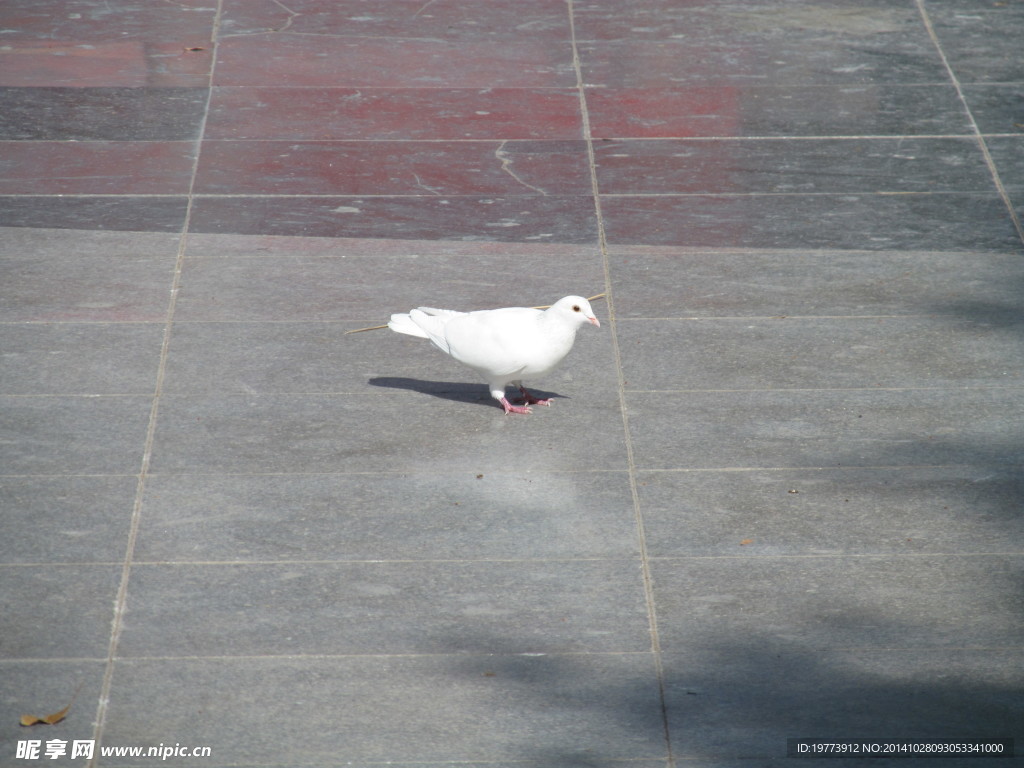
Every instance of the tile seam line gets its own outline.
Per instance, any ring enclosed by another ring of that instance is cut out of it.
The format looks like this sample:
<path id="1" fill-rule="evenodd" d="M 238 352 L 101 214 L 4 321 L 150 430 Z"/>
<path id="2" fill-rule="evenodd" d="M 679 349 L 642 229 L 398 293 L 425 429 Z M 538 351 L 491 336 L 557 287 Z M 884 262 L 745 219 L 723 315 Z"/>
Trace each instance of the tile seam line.
<path id="1" fill-rule="evenodd" d="M 289 193 L 182 193 L 178 194 L 86 193 L 32 193 L 25 195 L 0 195 L 0 198 L 71 198 L 80 199 L 139 198 L 165 200 L 186 199 L 190 202 L 194 200 L 332 200 L 340 199 L 369 200 L 459 200 L 496 199 L 535 200 L 539 198 L 564 199 L 572 200 L 590 198 L 593 193 L 509 193 L 503 190 L 497 190 L 493 193 L 463 194 L 448 194 L 396 193 L 389 195 L 358 195 L 351 193 L 331 193 L 312 195 Z M 604 199 L 689 198 L 845 198 L 857 196 L 876 196 L 886 198 L 923 198 L 943 196 L 971 196 L 992 195 L 991 189 L 851 189 L 846 191 L 814 191 L 810 193 L 789 193 L 785 191 L 754 191 L 750 193 L 724 193 L 720 191 L 695 191 L 691 193 L 641 193 L 632 190 L 621 193 L 600 193 Z"/>
<path id="2" fill-rule="evenodd" d="M 926 0 L 915 0 L 916 7 L 930 39 L 938 54 L 967 117 L 977 144 L 981 151 L 994 184 L 1006 208 L 1019 240 L 1024 241 L 1024 227 L 1013 203 L 1003 183 L 984 136 L 980 129 L 964 94 L 962 86 L 948 59 L 932 23 L 926 5 Z"/>
<path id="3" fill-rule="evenodd" d="M 432 659 L 484 657 L 491 658 L 597 656 L 641 657 L 650 654 L 650 650 L 638 651 L 623 650 L 601 651 L 590 651 L 486 652 L 457 652 L 327 653 L 260 654 L 158 655 L 118 656 L 116 661 L 123 664 L 158 662 L 214 662 L 295 661 L 366 660 L 395 658 Z M 931 647 L 909 646 L 829 646 L 829 650 L 875 651 L 882 652 L 900 651 L 909 652 L 982 651 L 1019 652 L 1022 646 L 1005 645 L 1001 646 L 935 646 Z M 11 657 L 0 659 L 0 667 L 22 664 L 45 664 L 96 663 L 106 661 L 101 657 Z M 381 765 L 401 765 L 402 763 L 386 762 Z M 438 765 L 448 766 L 452 764 L 447 761 Z M 415 766 L 422 766 L 422 762 L 416 762 Z M 684 651 L 669 651 L 670 654 Z M 253 765 L 247 762 L 245 766 Z"/>
<path id="4" fill-rule="evenodd" d="M 629 564 L 635 562 L 635 557 L 625 554 L 605 557 L 547 558 L 477 558 L 467 559 L 435 558 L 413 559 L 405 558 L 383 559 L 302 559 L 290 560 L 268 559 L 239 560 L 136 560 L 135 565 L 149 569 L 214 568 L 220 569 L 281 567 L 286 568 L 302 567 L 437 566 L 465 567 L 487 565 L 522 565 Z M 1004 550 L 981 551 L 885 552 L 846 552 L 816 553 L 812 552 L 760 553 L 755 549 L 742 554 L 711 553 L 707 554 L 689 553 L 650 555 L 651 561 L 710 560 L 775 560 L 912 559 L 941 558 L 980 559 L 994 557 L 1023 558 L 1024 551 Z M 0 564 L 0 569 L 89 568 L 108 568 L 119 565 L 117 561 L 95 562 L 33 562 Z"/>
<path id="5" fill-rule="evenodd" d="M 622 424 L 629 486 L 633 507 L 641 569 L 641 575 L 649 627 L 651 655 L 657 684 L 666 767 L 671 768 L 675 766 L 667 701 L 667 686 L 662 656 L 653 586 L 653 578 L 648 553 L 644 523 L 637 482 L 637 475 L 625 389 L 625 377 L 618 340 L 610 257 L 603 217 L 594 143 L 587 100 L 587 91 L 577 39 L 574 11 L 574 0 L 565 0 L 569 26 L 572 65 L 576 79 L 576 87 L 579 103 L 581 129 L 586 150 L 591 189 L 597 226 L 598 243 L 604 275 L 609 330 L 616 372 L 619 408 Z"/>
<path id="6" fill-rule="evenodd" d="M 208 121 L 212 98 L 218 34 L 223 11 L 223 0 L 217 0 L 215 13 L 211 24 L 210 39 L 214 54 L 211 59 L 203 111 L 195 141 L 196 149 L 192 164 L 184 219 L 178 237 L 177 253 L 166 311 L 158 365 L 136 487 L 120 578 L 116 595 L 107 652 L 107 658 L 93 725 L 93 739 L 98 744 L 102 744 L 109 708 L 116 659 L 124 624 L 128 589 L 141 519 L 141 508 L 150 465 L 176 307 L 184 264 L 188 233 L 193 209 L 193 194 L 197 179 L 203 139 Z M 98 765 L 98 749 L 97 756 L 90 759 L 87 765 L 93 768 Z"/>
<path id="7" fill-rule="evenodd" d="M 661 142 L 683 141 L 692 142 L 730 141 L 735 142 L 762 141 L 810 141 L 889 140 L 894 141 L 951 139 L 962 140 L 975 140 L 978 134 L 972 133 L 922 134 L 828 134 L 782 135 L 618 136 L 599 137 L 598 141 Z M 483 144 L 505 142 L 536 143 L 584 143 L 578 139 L 568 138 L 534 137 L 505 138 L 497 137 L 456 138 L 414 138 L 360 137 L 342 138 L 236 137 L 223 136 L 204 138 L 206 143 L 260 143 L 339 144 L 393 143 L 402 144 Z M 191 145 L 195 140 L 191 138 L 155 139 L 111 139 L 97 138 L 75 139 L 30 139 L 0 138 L 0 144 L 17 144 L 22 145 L 45 144 L 84 145 L 95 144 L 174 144 Z M 1019 138 L 1021 133 L 980 133 L 984 137 L 1005 138 Z"/>
<path id="8" fill-rule="evenodd" d="M 344 653 L 297 653 L 273 654 L 245 653 L 236 655 L 220 654 L 184 655 L 143 655 L 118 657 L 118 662 L 127 663 L 162 661 L 234 661 L 239 662 L 260 661 L 316 660 L 378 659 L 399 658 L 421 658 L 432 659 L 485 657 L 490 658 L 598 656 L 626 656 L 639 657 L 650 655 L 650 650 L 606 650 L 501 651 L 495 652 L 482 650 L 462 652 L 430 651 Z M 27 661 L 48 661 L 44 658 L 29 657 Z M 454 764 L 444 760 L 437 765 L 446 767 Z M 401 765 L 406 763 L 388 762 L 381 765 Z M 415 761 L 416 767 L 424 764 L 419 761 Z M 470 760 L 471 764 L 476 765 L 478 761 Z M 500 761 L 503 766 L 508 761 Z"/>
<path id="9" fill-rule="evenodd" d="M 491 193 L 441 193 L 426 195 L 422 193 L 402 193 L 359 195 L 345 191 L 318 194 L 278 193 L 158 193 L 55 193 L 0 194 L 0 198 L 63 198 L 85 200 L 134 198 L 158 200 L 235 200 L 335 200 L 339 199 L 364 200 L 458 200 L 497 199 L 533 200 L 539 198 L 566 199 L 572 200 L 590 198 L 593 193 L 551 193 L 544 195 L 537 193 L 511 193 L 505 190 L 496 190 Z M 641 193 L 637 191 L 622 191 L 618 193 L 600 193 L 604 199 L 643 198 L 843 198 L 855 196 L 876 196 L 886 198 L 923 198 L 945 196 L 993 196 L 991 189 L 850 189 L 845 191 L 756 191 L 748 193 L 726 193 L 722 191 L 693 191 L 689 193 Z"/>
<path id="10" fill-rule="evenodd" d="M 848 465 L 731 466 L 727 465 L 704 467 L 637 467 L 637 474 L 656 473 L 772 472 L 875 471 L 940 469 L 970 469 L 978 467 L 977 463 L 949 462 L 936 464 Z M 277 471 L 247 472 L 179 470 L 175 471 L 149 472 L 148 478 L 213 478 L 236 477 L 294 478 L 315 477 L 340 478 L 355 476 L 407 475 L 422 476 L 437 476 L 437 471 L 425 470 L 380 469 L 375 470 L 327 471 Z M 536 469 L 515 470 L 499 469 L 485 470 L 487 474 L 503 476 L 582 474 L 623 474 L 629 471 L 625 468 L 577 468 L 564 470 Z M 0 480 L 63 480 L 71 478 L 118 479 L 134 478 L 138 475 L 105 473 L 75 474 L 36 473 L 32 474 L 0 474 Z M 1014 470 L 1024 466 L 1011 462 L 1000 466 Z M 463 471 L 445 470 L 439 474 L 458 475 Z"/>

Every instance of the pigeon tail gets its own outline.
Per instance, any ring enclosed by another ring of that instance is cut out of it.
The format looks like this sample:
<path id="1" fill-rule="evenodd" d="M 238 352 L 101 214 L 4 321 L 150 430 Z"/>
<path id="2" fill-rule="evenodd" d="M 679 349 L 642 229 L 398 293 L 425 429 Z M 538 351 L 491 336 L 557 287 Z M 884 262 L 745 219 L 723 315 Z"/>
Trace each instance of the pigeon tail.
<path id="1" fill-rule="evenodd" d="M 402 313 L 400 314 L 393 314 L 387 325 L 390 329 L 396 332 L 422 338 L 430 338 L 424 330 L 414 323 L 409 313 Z"/>

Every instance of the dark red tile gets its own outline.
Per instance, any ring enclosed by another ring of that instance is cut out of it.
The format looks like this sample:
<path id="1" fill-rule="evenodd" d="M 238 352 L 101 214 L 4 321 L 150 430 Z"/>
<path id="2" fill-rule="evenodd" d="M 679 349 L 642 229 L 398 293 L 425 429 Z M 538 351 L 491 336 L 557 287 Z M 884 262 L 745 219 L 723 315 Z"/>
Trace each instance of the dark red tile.
<path id="1" fill-rule="evenodd" d="M 216 14 L 216 4 L 205 0 L 175 0 L 171 2 L 141 2 L 134 0 L 5 0 L 0 5 L 0 28 L 4 29 L 3 42 L 32 39 L 50 41 L 120 41 L 134 39 L 168 43 L 197 44 L 209 43 Z"/>
<path id="2" fill-rule="evenodd" d="M 208 86 L 212 58 L 212 46 L 208 43 L 193 45 L 174 43 L 153 44 L 135 40 L 92 43 L 40 42 L 9 44 L 0 49 L 0 86 L 39 87 L 54 86 L 83 87 Z"/>
<path id="3" fill-rule="evenodd" d="M 576 82 L 571 46 L 530 41 L 502 42 L 456 42 L 437 40 L 388 38 L 384 39 L 272 33 L 224 38 L 218 46 L 215 84 L 229 86 L 252 86 L 277 85 L 331 87 L 417 87 L 421 88 L 572 87 Z"/>
<path id="4" fill-rule="evenodd" d="M 596 138 L 625 137 L 650 138 L 661 137 L 731 136 L 738 135 L 742 122 L 741 105 L 742 88 L 723 84 L 716 86 L 685 86 L 673 88 L 633 89 L 611 89 L 597 88 L 587 89 L 586 95 L 592 136 Z"/>
<path id="5" fill-rule="evenodd" d="M 194 160 L 195 142 L 19 142 L 0 142 L 0 194 L 186 194 L 189 188 Z"/>
<path id="6" fill-rule="evenodd" d="M 382 139 L 447 140 L 470 139 L 578 139 L 583 137 L 578 95 L 575 89 L 373 89 L 331 88 L 220 88 L 213 91 L 206 137 L 220 139 L 296 139 L 321 140 Z"/>
<path id="7" fill-rule="evenodd" d="M 520 0 L 510 3 L 451 0 L 293 0 L 283 4 L 268 0 L 224 0 L 221 27 L 222 35 L 261 32 L 283 29 L 296 33 L 345 36 L 483 40 L 519 39 L 565 41 L 571 38 L 567 5 L 564 0 Z"/>
<path id="8" fill-rule="evenodd" d="M 479 197 L 431 197 L 197 197 L 189 226 L 191 232 L 215 234 L 256 234 L 319 237 L 462 240 L 553 243 L 596 243 L 597 231 L 593 200 L 587 196 Z"/>
<path id="9" fill-rule="evenodd" d="M 591 187 L 586 146 L 582 141 L 442 142 L 298 142 L 268 141 L 209 141 L 204 144 L 196 189 L 201 194 L 364 195 L 445 195 L 486 194 L 509 195 L 590 194 Z"/>
<path id="10" fill-rule="evenodd" d="M 212 33 L 216 16 L 214 4 L 197 0 L 141 3 L 133 0 L 109 0 L 99 3 L 82 0 L 5 0 L 0 6 L 0 85 L 27 87 L 50 86 L 86 87 L 203 86 L 207 84 L 212 61 Z"/>

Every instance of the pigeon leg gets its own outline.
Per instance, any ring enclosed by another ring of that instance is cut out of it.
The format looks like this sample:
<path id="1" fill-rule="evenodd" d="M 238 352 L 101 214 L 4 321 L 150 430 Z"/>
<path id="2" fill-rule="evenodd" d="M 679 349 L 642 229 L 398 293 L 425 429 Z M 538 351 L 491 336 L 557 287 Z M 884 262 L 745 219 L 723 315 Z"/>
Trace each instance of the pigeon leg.
<path id="1" fill-rule="evenodd" d="M 503 408 L 506 415 L 510 413 L 528 414 L 532 412 L 530 407 L 513 405 L 503 396 L 499 401 Z"/>
<path id="2" fill-rule="evenodd" d="M 523 396 L 514 400 L 517 402 L 522 402 L 528 405 L 539 405 L 550 406 L 551 400 L 549 399 L 543 399 L 537 398 L 529 393 L 525 388 L 521 386 L 518 387 Z"/>

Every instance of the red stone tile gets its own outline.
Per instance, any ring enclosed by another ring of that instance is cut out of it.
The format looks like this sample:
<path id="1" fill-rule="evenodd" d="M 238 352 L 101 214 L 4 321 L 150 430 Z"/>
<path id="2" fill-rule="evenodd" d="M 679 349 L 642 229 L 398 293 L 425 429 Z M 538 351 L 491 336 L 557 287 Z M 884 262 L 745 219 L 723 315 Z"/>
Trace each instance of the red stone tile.
<path id="1" fill-rule="evenodd" d="M 68 42 L 37 42 L 10 44 L 0 47 L 0 86 L 39 87 L 57 86 L 68 87 L 208 86 L 212 59 L 212 47 L 207 43 L 188 45 L 173 43 L 154 44 L 136 40 L 80 43 Z"/>
<path id="2" fill-rule="evenodd" d="M 489 194 L 507 195 L 590 194 L 591 187 L 586 146 L 582 141 L 447 142 L 318 142 L 248 141 L 209 141 L 204 144 L 196 188 L 199 194 L 370 195 L 444 195 Z"/>
<path id="3" fill-rule="evenodd" d="M 596 242 L 597 232 L 593 200 L 588 196 L 482 197 L 196 197 L 190 225 L 190 232 L 217 234 L 258 234 L 292 236 L 399 239 L 475 240 L 504 242 L 583 243 Z"/>
<path id="4" fill-rule="evenodd" d="M 582 135 L 578 96 L 575 89 L 411 89 L 269 88 L 214 88 L 206 138 L 265 139 L 384 139 L 447 140 L 470 139 L 579 139 Z"/>
<path id="5" fill-rule="evenodd" d="M 44 142 L 0 141 L 0 194 L 187 194 L 194 160 L 195 143 L 190 142 Z"/>
<path id="6" fill-rule="evenodd" d="M 495 87 L 573 87 L 576 82 L 570 46 L 531 41 L 457 42 L 437 40 L 387 38 L 383 39 L 270 33 L 226 38 L 218 45 L 215 84 L 233 86 L 289 85 L 293 86 L 360 87 L 482 88 Z"/>
<path id="7" fill-rule="evenodd" d="M 215 12 L 214 4 L 197 0 L 145 3 L 111 0 L 99 3 L 82 0 L 4 0 L 0 5 L 0 85 L 28 87 L 35 86 L 85 87 L 90 86 L 202 86 L 207 84 L 212 61 L 211 44 Z"/>
<path id="8" fill-rule="evenodd" d="M 520 39 L 566 41 L 571 37 L 567 7 L 564 0 L 517 0 L 505 3 L 458 0 L 293 0 L 283 4 L 268 0 L 224 0 L 221 35 L 261 32 L 283 29 L 296 33 L 330 35 L 448 39 Z"/>
<path id="9" fill-rule="evenodd" d="M 631 137 L 644 138 L 668 137 L 736 136 L 742 123 L 740 95 L 743 89 L 732 84 L 706 87 L 688 86 L 673 88 L 627 89 L 593 88 L 586 91 L 591 131 L 593 138 Z"/>
<path id="10" fill-rule="evenodd" d="M 50 41 L 111 41 L 140 40 L 187 45 L 209 44 L 216 13 L 216 4 L 207 0 L 175 0 L 171 2 L 141 2 L 135 0 L 25 0 L 4 0 L 0 5 L 0 29 L 4 29 L 3 42 L 31 40 Z"/>

